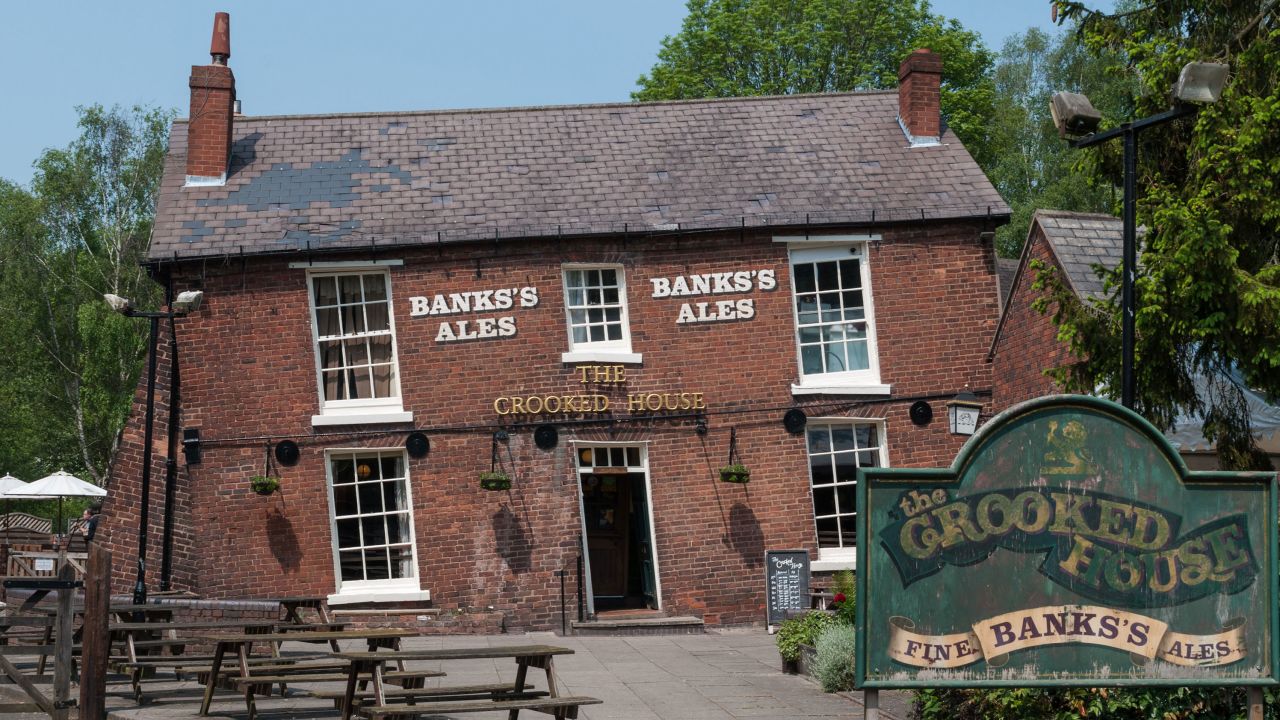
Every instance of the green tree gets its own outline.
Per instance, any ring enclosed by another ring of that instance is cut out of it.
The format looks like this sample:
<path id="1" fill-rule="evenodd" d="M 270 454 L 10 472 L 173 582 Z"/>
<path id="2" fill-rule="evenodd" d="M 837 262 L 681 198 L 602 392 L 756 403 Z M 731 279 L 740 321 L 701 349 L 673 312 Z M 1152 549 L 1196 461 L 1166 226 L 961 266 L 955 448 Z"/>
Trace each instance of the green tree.
<path id="1" fill-rule="evenodd" d="M 31 473 L 50 472 L 56 465 L 82 472 L 100 484 L 127 413 L 146 348 L 146 325 L 111 313 L 101 298 L 107 291 L 145 303 L 156 303 L 160 290 L 143 268 L 165 151 L 170 112 L 140 108 L 80 107 L 80 136 L 66 148 L 46 150 L 35 163 L 36 172 L 29 191 L 7 183 L 0 185 L 0 245 L 4 250 L 4 263 L 0 272 L 0 336 L 21 339 L 10 358 L 0 394 L 21 410 L 16 420 L 0 426 L 0 444 L 26 454 Z"/>
<path id="2" fill-rule="evenodd" d="M 1102 56 L 1116 59 L 1105 69 L 1134 83 L 1133 116 L 1146 117 L 1169 108 L 1169 89 L 1186 62 L 1214 60 L 1231 64 L 1231 76 L 1220 102 L 1206 106 L 1192 118 L 1149 129 L 1139 137 L 1137 221 L 1147 229 L 1140 242 L 1141 266 L 1137 283 L 1136 350 L 1137 410 L 1159 426 L 1169 427 L 1180 411 L 1203 414 L 1207 439 L 1216 442 L 1222 467 L 1246 468 L 1270 465 L 1254 446 L 1239 385 L 1222 379 L 1240 377 L 1240 383 L 1274 396 L 1280 395 L 1280 172 L 1280 23 L 1269 0 L 1181 0 L 1147 4 L 1109 16 L 1091 12 L 1078 2 L 1057 2 L 1063 20 L 1080 23 L 1085 44 Z M 1098 387 L 1114 395 L 1119 385 L 1119 319 L 1118 296 L 1098 308 L 1082 308 L 1054 278 L 1041 278 L 1050 291 L 1060 333 L 1082 361 L 1056 371 L 1056 378 L 1070 389 L 1092 392 Z M 1119 142 L 1093 150 L 1105 158 L 1097 167 L 1101 176 L 1115 183 Z M 1196 376 L 1212 378 L 1210 392 L 1197 393 Z M 1114 125 L 1132 118 L 1106 115 L 1103 123 Z"/>
<path id="3" fill-rule="evenodd" d="M 1124 117 L 1131 111 L 1131 84 L 1105 72 L 1106 66 L 1115 62 L 1114 54 L 1100 54 L 1085 47 L 1076 33 L 1062 33 L 1052 36 L 1034 28 L 1006 40 L 993 71 L 996 110 L 988 120 L 991 154 L 983 170 L 1011 208 L 1011 222 L 997 230 L 997 248 L 1002 256 L 1016 257 L 1026 237 L 1034 210 L 1044 208 L 1090 212 L 1112 212 L 1118 196 L 1109 182 L 1099 180 L 1091 170 L 1095 155 L 1073 151 L 1059 136 L 1049 112 L 1050 95 L 1059 90 L 1084 93 L 1109 115 Z"/>
<path id="4" fill-rule="evenodd" d="M 938 53 L 944 62 L 941 107 L 947 122 L 981 164 L 987 156 L 985 123 L 992 111 L 992 88 L 988 73 L 994 58 L 976 34 L 954 21 L 931 13 L 926 0 L 688 0 L 688 13 L 678 34 L 663 39 L 654 68 L 638 80 L 639 89 L 631 96 L 640 101 L 831 92 L 896 88 L 898 67 L 912 50 L 925 46 Z"/>

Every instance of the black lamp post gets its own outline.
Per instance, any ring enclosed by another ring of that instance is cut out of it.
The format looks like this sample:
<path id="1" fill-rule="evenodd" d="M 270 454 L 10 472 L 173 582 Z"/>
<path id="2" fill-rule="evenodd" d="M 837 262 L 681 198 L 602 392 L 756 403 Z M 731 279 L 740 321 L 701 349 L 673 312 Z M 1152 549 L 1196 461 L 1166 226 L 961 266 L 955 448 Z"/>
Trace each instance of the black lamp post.
<path id="1" fill-rule="evenodd" d="M 148 319 L 150 327 L 146 408 L 144 430 L 143 464 L 141 481 L 137 576 L 133 592 L 133 603 L 144 604 L 147 598 L 145 581 L 151 465 L 154 422 L 154 401 L 156 377 L 158 331 L 159 320 L 182 317 L 198 309 L 203 299 L 203 293 L 199 291 L 188 291 L 179 294 L 168 311 L 138 311 L 131 308 L 130 300 L 111 294 L 105 294 L 104 298 L 112 309 L 128 317 L 143 317 Z M 171 402 L 170 412 L 175 412 Z"/>
<path id="2" fill-rule="evenodd" d="M 1229 68 L 1223 63 L 1189 63 L 1182 70 L 1172 92 L 1177 104 L 1169 110 L 1146 118 L 1132 121 L 1102 133 L 1094 133 L 1102 117 L 1083 94 L 1060 92 L 1053 95 L 1050 105 L 1054 121 L 1062 136 L 1084 136 L 1068 142 L 1072 148 L 1088 147 L 1119 137 L 1123 137 L 1122 284 L 1121 289 L 1122 335 L 1121 401 L 1126 408 L 1133 409 L 1135 404 L 1134 359 L 1135 331 L 1135 308 L 1134 285 L 1136 270 L 1136 195 L 1137 135 L 1144 129 L 1196 113 L 1198 106 L 1190 103 L 1214 103 L 1220 98 Z"/>

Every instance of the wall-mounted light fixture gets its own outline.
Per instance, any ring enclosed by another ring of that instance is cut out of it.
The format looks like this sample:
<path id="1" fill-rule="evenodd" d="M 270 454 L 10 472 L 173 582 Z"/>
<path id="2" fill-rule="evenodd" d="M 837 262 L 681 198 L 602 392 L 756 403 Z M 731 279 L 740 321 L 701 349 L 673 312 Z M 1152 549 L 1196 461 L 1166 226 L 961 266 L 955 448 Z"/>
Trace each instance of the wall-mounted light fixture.
<path id="1" fill-rule="evenodd" d="M 947 403 L 949 418 L 949 426 L 951 434 L 966 435 L 971 435 L 975 432 L 980 415 L 982 404 L 975 395 L 966 390 Z"/>

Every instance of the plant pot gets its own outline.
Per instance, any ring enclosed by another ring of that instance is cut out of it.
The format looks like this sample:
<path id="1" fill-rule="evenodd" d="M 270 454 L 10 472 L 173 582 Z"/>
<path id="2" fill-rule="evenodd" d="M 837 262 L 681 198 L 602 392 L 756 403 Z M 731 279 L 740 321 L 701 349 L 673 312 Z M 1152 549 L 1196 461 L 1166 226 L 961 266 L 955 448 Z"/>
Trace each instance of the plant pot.
<path id="1" fill-rule="evenodd" d="M 482 489 L 490 491 L 502 491 L 509 490 L 511 486 L 511 478 L 504 473 L 492 472 L 480 474 L 480 484 Z"/>
<path id="2" fill-rule="evenodd" d="M 720 469 L 720 477 L 721 481 L 730 483 L 743 484 L 749 482 L 750 476 L 750 472 L 746 468 L 738 467 L 726 467 Z"/>
<path id="3" fill-rule="evenodd" d="M 279 479 L 271 476 L 255 476 L 250 479 L 250 486 L 254 493 L 260 496 L 268 496 L 279 490 L 280 486 Z"/>
<path id="4" fill-rule="evenodd" d="M 799 660 L 789 660 L 785 658 L 781 658 L 781 669 L 784 674 L 799 674 Z"/>
<path id="5" fill-rule="evenodd" d="M 801 645 L 799 657 L 797 661 L 798 673 L 812 677 L 816 666 L 816 648 L 808 645 Z"/>

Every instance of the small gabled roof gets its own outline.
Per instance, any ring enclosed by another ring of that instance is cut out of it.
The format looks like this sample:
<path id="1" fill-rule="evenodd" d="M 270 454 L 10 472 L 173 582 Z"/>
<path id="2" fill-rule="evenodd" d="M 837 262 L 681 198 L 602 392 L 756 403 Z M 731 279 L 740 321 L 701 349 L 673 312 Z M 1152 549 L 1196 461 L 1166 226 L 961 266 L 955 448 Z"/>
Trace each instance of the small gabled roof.
<path id="1" fill-rule="evenodd" d="M 911 147 L 897 120 L 898 93 L 892 91 L 665 102 L 402 113 L 234 118 L 231 169 L 224 187 L 184 187 L 188 123 L 181 119 L 173 127 L 149 257 L 158 261 L 216 256 L 518 238 L 627 234 L 747 227 L 792 227 L 985 217 L 1004 222 L 1010 210 L 951 131 L 935 146 Z"/>
<path id="2" fill-rule="evenodd" d="M 1111 270 L 1122 261 L 1123 225 L 1121 219 L 1110 215 L 1046 210 L 1038 210 L 1034 215 L 1028 241 L 1033 237 L 1036 226 L 1041 229 L 1060 265 L 1071 287 L 1083 301 L 1104 298 L 1104 287 L 1096 266 Z"/>

